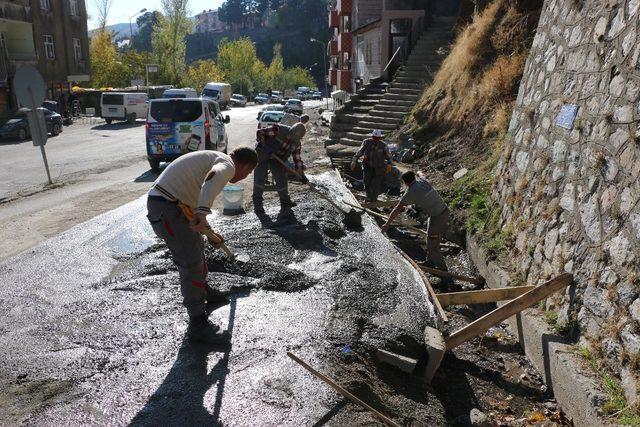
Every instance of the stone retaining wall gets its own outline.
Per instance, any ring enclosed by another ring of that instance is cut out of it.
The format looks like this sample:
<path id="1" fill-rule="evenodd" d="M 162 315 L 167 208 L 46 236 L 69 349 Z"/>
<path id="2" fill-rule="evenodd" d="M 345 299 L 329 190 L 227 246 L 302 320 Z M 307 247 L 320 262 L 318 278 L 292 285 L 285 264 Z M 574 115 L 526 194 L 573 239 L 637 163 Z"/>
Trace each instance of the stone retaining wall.
<path id="1" fill-rule="evenodd" d="M 510 127 L 510 131 L 497 171 L 498 175 L 492 196 L 503 205 L 502 217 L 504 228 L 515 236 L 515 264 L 517 272 L 530 283 L 537 284 L 564 270 L 576 274 L 576 286 L 565 294 L 547 301 L 547 310 L 556 310 L 560 324 L 579 323 L 581 340 L 587 340 L 605 359 L 612 370 L 619 373 L 628 398 L 636 400 L 640 357 L 640 287 L 638 274 L 640 263 L 640 127 L 640 61 L 640 0 L 547 0 L 524 72 Z M 574 121 L 570 113 L 577 108 Z"/>

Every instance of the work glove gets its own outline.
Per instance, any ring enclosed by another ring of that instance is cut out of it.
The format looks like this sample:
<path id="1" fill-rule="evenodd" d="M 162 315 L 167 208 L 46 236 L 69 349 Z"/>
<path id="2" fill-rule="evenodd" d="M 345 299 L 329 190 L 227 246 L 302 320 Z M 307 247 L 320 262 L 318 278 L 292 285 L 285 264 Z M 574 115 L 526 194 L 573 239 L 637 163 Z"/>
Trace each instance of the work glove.
<path id="1" fill-rule="evenodd" d="M 357 163 L 356 161 L 352 161 L 350 167 L 352 171 L 355 171 L 357 167 Z"/>
<path id="2" fill-rule="evenodd" d="M 389 173 L 391 172 L 393 168 L 392 164 L 388 164 L 386 168 L 386 172 Z"/>

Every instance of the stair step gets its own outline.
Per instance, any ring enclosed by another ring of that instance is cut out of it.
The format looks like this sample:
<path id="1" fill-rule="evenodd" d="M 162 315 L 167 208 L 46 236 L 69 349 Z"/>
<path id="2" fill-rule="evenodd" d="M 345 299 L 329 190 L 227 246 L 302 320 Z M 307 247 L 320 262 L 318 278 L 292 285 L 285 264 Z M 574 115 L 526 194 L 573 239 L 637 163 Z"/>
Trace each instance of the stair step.
<path id="1" fill-rule="evenodd" d="M 422 90 L 424 84 L 419 82 L 393 82 L 391 86 L 391 88 L 414 89 L 421 90 Z"/>
<path id="2" fill-rule="evenodd" d="M 381 102 L 377 105 L 375 109 L 378 110 L 382 109 L 379 107 L 390 106 L 405 106 L 412 107 L 415 103 L 412 101 L 398 100 L 384 99 L 386 100 L 381 100 Z"/>
<path id="3" fill-rule="evenodd" d="M 399 124 L 399 118 L 394 117 L 374 116 L 369 115 L 364 119 L 357 124 L 357 126 L 362 127 L 369 127 L 371 126 L 387 124 L 395 126 Z"/>
<path id="4" fill-rule="evenodd" d="M 414 84 L 412 83 L 423 85 L 424 83 L 422 80 L 409 77 L 402 77 L 398 76 L 393 80 L 392 85 L 394 85 L 397 83 L 409 83 Z"/>
<path id="5" fill-rule="evenodd" d="M 391 87 L 387 93 L 387 97 L 390 94 L 407 94 L 412 95 L 419 94 L 423 91 L 422 90 L 418 88 L 409 88 L 395 87 Z"/>
<path id="6" fill-rule="evenodd" d="M 358 142 L 358 145 L 360 145 L 370 131 L 363 131 L 362 133 L 354 132 L 347 132 L 343 139 L 347 139 Z"/>
<path id="7" fill-rule="evenodd" d="M 352 108 L 352 112 L 357 113 L 365 113 L 365 114 L 373 108 L 373 104 L 372 106 L 356 106 Z"/>
<path id="8" fill-rule="evenodd" d="M 386 130 L 388 131 L 397 129 L 397 124 L 380 123 L 368 122 L 362 122 L 358 124 L 358 126 L 353 128 L 350 132 L 359 133 L 364 133 L 366 134 L 371 133 L 372 130 L 377 129 Z"/>
<path id="9" fill-rule="evenodd" d="M 358 146 L 344 144 L 345 139 L 341 139 L 339 144 L 329 146 L 326 150 L 329 157 L 336 158 L 352 157 L 357 151 L 360 144 L 356 145 Z"/>
<path id="10" fill-rule="evenodd" d="M 400 119 L 404 118 L 408 112 L 402 111 L 390 111 L 384 110 L 386 111 L 378 110 L 372 110 L 371 115 L 374 116 L 392 117 Z"/>
<path id="11" fill-rule="evenodd" d="M 419 92 L 414 94 L 398 93 L 388 93 L 385 97 L 385 99 L 406 100 L 409 101 L 417 101 L 421 95 L 421 93 Z"/>
<path id="12" fill-rule="evenodd" d="M 336 122 L 334 121 L 331 126 L 330 130 L 333 131 L 347 131 L 351 130 L 356 123 L 344 123 Z"/>

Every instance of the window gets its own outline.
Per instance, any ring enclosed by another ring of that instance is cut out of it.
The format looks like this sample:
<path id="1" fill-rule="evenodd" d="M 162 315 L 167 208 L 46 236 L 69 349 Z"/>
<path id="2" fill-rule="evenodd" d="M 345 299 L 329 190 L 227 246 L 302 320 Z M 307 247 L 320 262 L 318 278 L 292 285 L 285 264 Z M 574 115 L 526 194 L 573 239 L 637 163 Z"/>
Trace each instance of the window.
<path id="1" fill-rule="evenodd" d="M 51 9 L 50 0 L 40 0 L 40 5 L 41 9 L 49 11 Z"/>
<path id="2" fill-rule="evenodd" d="M 78 0 L 69 0 L 70 10 L 70 14 L 73 16 L 79 16 L 79 13 Z"/>
<path id="3" fill-rule="evenodd" d="M 158 122 L 164 123 L 191 122 L 198 120 L 203 114 L 202 101 L 183 101 L 179 99 L 173 99 L 171 100 L 151 102 L 150 116 Z"/>
<path id="4" fill-rule="evenodd" d="M 78 63 L 83 60 L 81 41 L 81 40 L 77 38 L 73 38 L 73 45 L 74 55 L 76 63 Z"/>
<path id="5" fill-rule="evenodd" d="M 106 93 L 102 95 L 102 104 L 105 105 L 124 105 L 124 96 L 120 94 L 108 94 Z"/>
<path id="6" fill-rule="evenodd" d="M 45 55 L 47 59 L 51 60 L 55 59 L 55 53 L 54 40 L 52 35 L 44 35 L 44 41 Z"/>

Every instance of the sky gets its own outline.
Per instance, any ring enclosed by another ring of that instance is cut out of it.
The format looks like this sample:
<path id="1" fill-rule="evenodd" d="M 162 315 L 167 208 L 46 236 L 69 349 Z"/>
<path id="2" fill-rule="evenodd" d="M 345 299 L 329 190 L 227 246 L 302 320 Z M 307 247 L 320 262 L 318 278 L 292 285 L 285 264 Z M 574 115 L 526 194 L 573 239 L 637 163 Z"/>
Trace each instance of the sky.
<path id="1" fill-rule="evenodd" d="M 111 6 L 107 22 L 110 25 L 121 23 L 128 23 L 130 16 L 135 14 L 145 7 L 148 10 L 161 10 L 161 0 L 138 0 L 134 1 L 128 0 L 112 0 L 112 6 Z M 216 9 L 222 4 L 224 0 L 189 0 L 189 16 L 193 16 L 203 10 Z M 85 0 L 87 9 L 89 16 L 89 29 L 95 29 L 96 7 L 95 0 Z M 135 22 L 136 17 L 132 18 L 132 22 Z"/>

